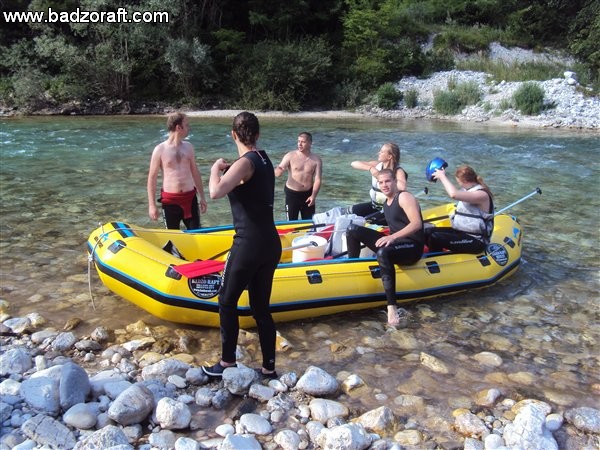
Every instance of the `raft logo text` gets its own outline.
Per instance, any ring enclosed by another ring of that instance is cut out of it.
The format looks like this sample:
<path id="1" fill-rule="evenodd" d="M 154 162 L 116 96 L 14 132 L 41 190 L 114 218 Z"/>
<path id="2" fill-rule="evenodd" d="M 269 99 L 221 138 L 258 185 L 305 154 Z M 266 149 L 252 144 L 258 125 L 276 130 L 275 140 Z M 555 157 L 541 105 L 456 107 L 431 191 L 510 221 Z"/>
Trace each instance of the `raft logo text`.
<path id="1" fill-rule="evenodd" d="M 137 11 L 130 13 L 125 7 L 120 7 L 115 11 L 86 11 L 79 8 L 73 11 L 56 11 L 49 7 L 46 11 L 3 11 L 3 18 L 6 23 L 169 23 L 169 13 L 165 11 Z"/>

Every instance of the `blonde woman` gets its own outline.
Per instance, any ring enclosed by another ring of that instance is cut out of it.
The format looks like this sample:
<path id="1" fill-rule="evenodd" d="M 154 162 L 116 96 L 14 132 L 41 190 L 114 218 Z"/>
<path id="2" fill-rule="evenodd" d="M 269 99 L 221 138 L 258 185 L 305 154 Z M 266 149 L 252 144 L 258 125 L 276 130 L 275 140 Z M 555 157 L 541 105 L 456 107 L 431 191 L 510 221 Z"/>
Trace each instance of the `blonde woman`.
<path id="1" fill-rule="evenodd" d="M 381 211 L 385 201 L 385 197 L 379 188 L 377 180 L 377 175 L 381 170 L 386 169 L 392 170 L 395 176 L 398 190 L 402 192 L 406 190 L 407 179 L 408 175 L 400 165 L 400 150 L 398 145 L 392 142 L 389 142 L 382 145 L 378 153 L 377 161 L 354 161 L 350 164 L 354 169 L 365 170 L 370 173 L 372 178 L 370 192 L 371 201 L 363 203 L 356 204 L 351 207 L 349 212 L 364 217 Z"/>

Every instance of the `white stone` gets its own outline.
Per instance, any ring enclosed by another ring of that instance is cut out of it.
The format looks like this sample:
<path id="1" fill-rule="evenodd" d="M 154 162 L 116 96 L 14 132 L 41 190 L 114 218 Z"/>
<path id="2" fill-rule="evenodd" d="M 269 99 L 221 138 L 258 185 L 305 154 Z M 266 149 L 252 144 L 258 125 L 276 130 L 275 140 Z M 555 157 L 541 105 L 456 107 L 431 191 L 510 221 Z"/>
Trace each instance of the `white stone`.
<path id="1" fill-rule="evenodd" d="M 158 402 L 156 406 L 156 418 L 163 429 L 183 429 L 188 427 L 192 418 L 190 409 L 186 404 L 182 403 L 168 397 L 163 397 Z"/>

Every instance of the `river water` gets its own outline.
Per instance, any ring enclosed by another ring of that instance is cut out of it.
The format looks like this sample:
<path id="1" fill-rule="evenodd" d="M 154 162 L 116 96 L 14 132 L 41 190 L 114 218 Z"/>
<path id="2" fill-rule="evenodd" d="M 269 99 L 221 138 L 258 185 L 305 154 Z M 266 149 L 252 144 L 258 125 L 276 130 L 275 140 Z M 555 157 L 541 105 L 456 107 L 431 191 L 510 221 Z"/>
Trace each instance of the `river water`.
<path id="1" fill-rule="evenodd" d="M 367 383 L 366 395 L 350 399 L 361 411 L 389 403 L 401 393 L 425 397 L 424 421 L 448 415 L 452 408 L 470 405 L 476 391 L 496 386 L 506 395 L 539 398 L 561 409 L 571 406 L 600 406 L 599 208 L 600 204 L 599 163 L 600 137 L 597 133 L 514 129 L 438 122 L 362 120 L 263 119 L 260 143 L 276 164 L 286 151 L 295 148 L 297 133 L 307 130 L 314 135 L 313 149 L 324 161 L 323 187 L 318 197 L 317 211 L 367 200 L 370 175 L 350 168 L 352 159 L 374 159 L 381 144 L 392 140 L 401 146 L 402 164 L 409 174 L 408 187 L 417 194 L 427 185 L 431 194 L 420 198 L 423 208 L 447 201 L 442 186 L 425 182 L 424 167 L 436 155 L 448 160 L 451 170 L 463 162 L 472 165 L 494 191 L 497 208 L 505 207 L 539 187 L 543 192 L 510 209 L 519 218 L 524 228 L 523 263 L 514 276 L 489 289 L 408 305 L 412 317 L 408 327 L 391 338 L 383 326 L 384 310 L 374 310 L 279 325 L 279 330 L 293 348 L 278 355 L 278 368 L 302 373 L 308 365 L 316 365 L 334 374 L 340 371 L 359 374 Z M 155 144 L 167 136 L 163 117 L 45 118 L 4 119 L 0 120 L 1 184 L 0 296 L 10 303 L 13 317 L 37 311 L 59 330 L 68 318 L 78 317 L 84 320 L 77 332 L 82 334 L 101 324 L 114 329 L 141 319 L 152 325 L 165 324 L 104 289 L 93 271 L 89 279 L 85 241 L 97 224 L 118 219 L 138 226 L 159 226 L 147 217 L 146 178 L 150 154 Z M 230 119 L 191 118 L 191 137 L 206 186 L 210 166 L 217 157 L 236 158 L 236 151 L 230 136 Z M 204 227 L 231 222 L 227 200 L 209 201 L 209 210 L 202 220 Z M 201 329 L 203 354 L 196 355 L 199 363 L 216 358 L 220 344 L 217 329 Z M 421 352 L 437 357 L 449 367 L 449 374 L 436 373 L 419 363 Z M 284 220 L 283 179 L 277 181 L 276 218 Z M 502 358 L 499 367 L 481 362 L 480 352 L 492 352 Z"/>

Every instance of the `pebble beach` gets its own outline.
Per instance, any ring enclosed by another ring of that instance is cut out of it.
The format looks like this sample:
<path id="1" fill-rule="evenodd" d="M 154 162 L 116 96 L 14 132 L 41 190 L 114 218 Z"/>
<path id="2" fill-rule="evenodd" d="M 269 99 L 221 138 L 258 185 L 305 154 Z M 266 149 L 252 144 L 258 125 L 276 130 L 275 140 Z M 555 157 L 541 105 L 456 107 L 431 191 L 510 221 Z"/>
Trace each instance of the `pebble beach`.
<path id="1" fill-rule="evenodd" d="M 0 341 L 2 348 L 0 359 L 0 418 L 2 425 L 0 449 L 116 449 L 237 450 L 262 449 L 375 449 L 379 450 L 426 449 L 508 450 L 597 449 L 600 444 L 600 409 L 587 406 L 556 410 L 547 402 L 506 392 L 502 386 L 502 372 L 485 376 L 492 387 L 462 396 L 449 417 L 430 414 L 427 421 L 414 419 L 428 413 L 427 396 L 386 392 L 376 389 L 355 373 L 344 371 L 331 373 L 310 364 L 301 372 L 283 370 L 275 380 L 262 380 L 252 366 L 252 358 L 246 350 L 259 347 L 256 333 L 242 331 L 238 348 L 238 367 L 226 369 L 221 380 L 208 378 L 202 371 L 195 351 L 204 339 L 202 331 L 173 329 L 162 326 L 150 326 L 142 321 L 133 322 L 122 329 L 95 328 L 90 334 L 79 333 L 80 319 L 68 320 L 61 329 L 48 325 L 42 314 L 32 313 L 24 317 L 10 317 L 8 303 L 0 302 Z M 373 354 L 391 344 L 409 349 L 414 338 L 407 330 L 389 328 L 377 339 L 365 340 L 357 349 L 344 349 L 332 341 L 328 346 L 332 354 L 347 351 Z M 405 358 L 417 360 L 422 367 L 422 378 L 457 370 L 431 354 L 413 349 Z M 362 411 L 353 408 L 351 399 L 366 396 L 393 404 Z M 472 356 L 483 367 L 498 368 L 503 364 L 500 354 L 486 351 Z M 278 335 L 278 352 L 294 352 L 293 347 L 284 335 Z M 526 383 L 536 382 L 531 373 L 518 372 L 507 375 Z M 328 333 L 326 327 L 316 333 Z M 600 396 L 600 384 L 594 387 Z"/>

